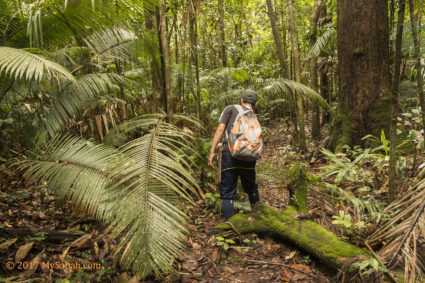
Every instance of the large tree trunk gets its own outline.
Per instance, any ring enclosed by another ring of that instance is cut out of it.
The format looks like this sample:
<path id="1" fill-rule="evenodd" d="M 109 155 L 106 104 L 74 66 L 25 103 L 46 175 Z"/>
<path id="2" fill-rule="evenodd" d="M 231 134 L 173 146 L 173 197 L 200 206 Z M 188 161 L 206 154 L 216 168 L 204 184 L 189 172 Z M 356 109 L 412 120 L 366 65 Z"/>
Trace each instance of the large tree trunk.
<path id="1" fill-rule="evenodd" d="M 322 0 L 315 0 L 314 2 L 312 15 L 310 21 L 310 48 L 312 48 L 316 42 L 317 36 L 317 26 L 320 15 Z M 313 102 L 313 108 L 312 131 L 312 139 L 318 139 L 320 135 L 320 112 L 318 104 L 315 102 Z M 312 89 L 318 92 L 318 69 L 317 58 L 312 57 L 310 62 L 311 68 L 311 85 Z"/>
<path id="2" fill-rule="evenodd" d="M 171 120 L 173 115 L 174 109 L 174 102 L 172 85 L 171 68 L 171 64 L 169 52 L 168 37 L 167 33 L 166 16 L 166 4 L 165 0 L 162 0 L 160 6 L 160 43 L 162 52 L 163 62 L 164 84 L 165 88 L 166 100 L 166 112 Z"/>
<path id="3" fill-rule="evenodd" d="M 388 0 L 377 0 L 373 1 L 367 0 L 339 0 L 337 11 L 338 22 L 337 33 L 339 90 L 340 102 L 337 118 L 333 126 L 332 133 L 331 146 L 338 149 L 345 144 L 361 144 L 361 138 L 368 134 L 378 134 L 384 128 L 388 134 L 391 102 L 390 94 L 389 58 Z"/>
<path id="4" fill-rule="evenodd" d="M 399 0 L 399 7 L 397 24 L 396 41 L 395 58 L 394 63 L 394 67 L 391 91 L 392 95 L 391 125 L 390 136 L 390 157 L 389 164 L 390 162 L 389 183 L 389 200 L 392 201 L 395 199 L 397 192 L 397 173 L 396 169 L 397 155 L 397 146 L 396 142 L 397 138 L 397 122 L 399 99 L 399 90 L 400 74 L 401 58 L 402 40 L 404 23 L 405 5 L 405 0 Z"/>
<path id="5" fill-rule="evenodd" d="M 288 0 L 289 22 L 289 26 L 290 30 L 292 47 L 295 66 L 295 79 L 297 82 L 301 82 L 301 63 L 298 46 L 297 32 L 295 20 L 295 13 L 293 5 L 293 0 Z M 306 140 L 305 133 L 303 101 L 302 96 L 298 94 L 296 94 L 297 107 L 298 115 L 297 119 L 299 127 L 298 130 L 299 136 L 298 140 L 299 144 L 299 148 L 302 152 L 306 150 Z"/>

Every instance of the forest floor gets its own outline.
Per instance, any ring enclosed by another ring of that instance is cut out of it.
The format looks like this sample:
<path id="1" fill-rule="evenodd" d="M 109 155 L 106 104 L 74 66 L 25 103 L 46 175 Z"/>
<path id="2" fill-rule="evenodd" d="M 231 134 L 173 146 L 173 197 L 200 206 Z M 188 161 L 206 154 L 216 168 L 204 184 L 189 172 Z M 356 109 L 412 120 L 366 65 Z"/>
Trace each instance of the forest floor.
<path id="1" fill-rule="evenodd" d="M 113 253 L 120 239 L 108 242 L 108 232 L 97 222 L 72 211 L 66 203 L 60 204 L 43 185 L 37 185 L 30 179 L 25 179 L 16 176 L 6 168 L 1 168 L 0 176 L 0 283 L 7 278 L 12 282 L 50 282 L 244 282 L 336 282 L 335 275 L 329 272 L 314 259 L 293 247 L 266 237 L 259 238 L 256 234 L 243 235 L 243 239 L 225 238 L 215 233 L 214 227 L 225 221 L 220 212 L 215 211 L 211 199 L 199 200 L 196 205 L 187 205 L 186 209 L 190 219 L 190 232 L 183 258 L 178 262 L 175 273 L 159 279 L 153 278 L 149 281 L 142 281 L 128 270 L 121 270 Z M 266 204 L 278 210 L 284 209 L 289 201 L 289 192 L 283 185 L 275 181 L 258 180 L 261 200 Z M 315 221 L 327 228 L 332 229 L 332 217 L 336 209 L 317 197 L 309 197 L 309 207 L 316 215 Z M 289 144 L 287 130 L 282 123 L 273 128 L 276 135 L 271 136 L 267 141 L 266 160 L 274 158 L 278 149 Z M 308 166 L 308 172 L 315 172 L 321 168 L 326 161 L 318 159 Z M 302 160 L 306 163 L 311 163 L 312 155 L 306 156 L 292 155 L 291 158 Z M 315 150 L 311 144 L 310 153 Z M 79 271 L 75 271 L 75 266 L 80 267 Z"/>

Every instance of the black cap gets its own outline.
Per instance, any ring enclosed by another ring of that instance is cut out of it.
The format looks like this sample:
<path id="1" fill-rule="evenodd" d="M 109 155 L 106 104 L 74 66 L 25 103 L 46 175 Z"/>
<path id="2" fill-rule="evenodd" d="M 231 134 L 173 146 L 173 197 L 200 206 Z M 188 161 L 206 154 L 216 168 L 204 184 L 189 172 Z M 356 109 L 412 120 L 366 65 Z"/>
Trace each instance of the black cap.
<path id="1" fill-rule="evenodd" d="M 245 103 L 255 104 L 258 100 L 258 95 L 255 91 L 251 89 L 248 89 L 244 91 L 242 95 L 242 98 Z"/>

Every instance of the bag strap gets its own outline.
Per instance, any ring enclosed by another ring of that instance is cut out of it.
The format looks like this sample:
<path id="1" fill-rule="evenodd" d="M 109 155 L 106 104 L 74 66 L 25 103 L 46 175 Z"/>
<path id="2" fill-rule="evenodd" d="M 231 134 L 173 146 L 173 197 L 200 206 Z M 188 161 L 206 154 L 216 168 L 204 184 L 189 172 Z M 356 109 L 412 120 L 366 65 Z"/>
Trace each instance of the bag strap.
<path id="1" fill-rule="evenodd" d="M 234 124 L 237 120 L 237 117 L 241 115 L 245 115 L 244 114 L 249 112 L 253 110 L 250 110 L 252 109 L 246 110 L 241 106 L 243 105 L 236 104 L 234 105 L 233 105 L 236 109 L 238 112 L 238 114 L 236 118 Z M 228 142 L 229 135 L 227 129 L 225 129 L 225 136 Z M 233 125 L 232 126 L 233 128 Z"/>

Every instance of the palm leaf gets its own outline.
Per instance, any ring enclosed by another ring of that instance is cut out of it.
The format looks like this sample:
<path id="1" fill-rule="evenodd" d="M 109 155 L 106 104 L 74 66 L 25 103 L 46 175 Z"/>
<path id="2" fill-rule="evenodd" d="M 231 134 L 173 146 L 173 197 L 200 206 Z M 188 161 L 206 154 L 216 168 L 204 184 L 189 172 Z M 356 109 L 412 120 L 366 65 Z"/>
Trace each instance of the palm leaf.
<path id="1" fill-rule="evenodd" d="M 64 89 L 55 98 L 46 116 L 44 123 L 49 133 L 53 135 L 59 132 L 62 128 L 64 123 L 81 112 L 90 100 L 113 91 L 114 89 L 118 89 L 118 86 L 130 87 L 137 85 L 135 81 L 126 78 L 117 74 L 109 73 L 95 73 L 82 76 L 83 77 L 78 78 L 78 84 L 71 84 L 65 85 Z"/>
<path id="2" fill-rule="evenodd" d="M 310 57 L 315 58 L 319 57 L 321 52 L 326 48 L 331 41 L 336 35 L 336 28 L 332 27 L 328 29 L 318 38 L 313 46 L 310 51 Z"/>
<path id="3" fill-rule="evenodd" d="M 57 76 L 71 81 L 75 83 L 76 81 L 73 75 L 64 67 L 56 63 L 21 49 L 17 49 L 8 47 L 0 47 L 0 74 L 4 74 L 8 76 L 14 77 L 15 80 L 23 80 L 32 81 L 30 80 L 40 81 L 45 80 L 47 75 L 51 79 Z"/>
<path id="4" fill-rule="evenodd" d="M 274 80 L 268 81 L 267 85 L 263 87 L 261 91 L 264 96 L 274 96 L 278 95 L 279 97 L 283 95 L 287 96 L 289 94 L 294 93 L 297 95 L 301 95 L 305 98 L 315 102 L 321 107 L 325 110 L 332 114 L 333 114 L 333 111 L 329 104 L 315 91 L 307 86 L 301 83 L 296 82 L 291 80 L 283 79 Z"/>
<path id="5" fill-rule="evenodd" d="M 120 28 L 113 29 L 102 30 L 98 32 L 91 35 L 85 39 L 87 46 L 95 53 L 97 57 L 100 57 L 104 60 L 118 59 L 119 60 L 130 59 L 132 52 L 132 45 L 137 38 L 137 37 L 132 31 Z"/>
<path id="6" fill-rule="evenodd" d="M 80 138 L 67 136 L 54 138 L 34 160 L 23 160 L 18 163 L 20 170 L 24 170 L 26 176 L 33 176 L 36 180 L 46 182 L 53 191 L 62 199 L 69 199 L 72 204 L 107 224 L 113 232 L 110 239 L 123 235 L 123 239 L 118 248 L 117 253 L 122 252 L 122 263 L 144 277 L 152 272 L 158 273 L 170 271 L 174 259 L 181 254 L 184 247 L 183 241 L 187 235 L 186 216 L 178 207 L 178 197 L 182 197 L 190 201 L 190 194 L 196 193 L 197 184 L 186 168 L 184 160 L 188 157 L 177 149 L 191 139 L 182 139 L 181 130 L 167 123 L 163 118 L 144 121 L 146 127 L 150 129 L 147 133 L 117 149 L 103 145 L 97 145 Z"/>

